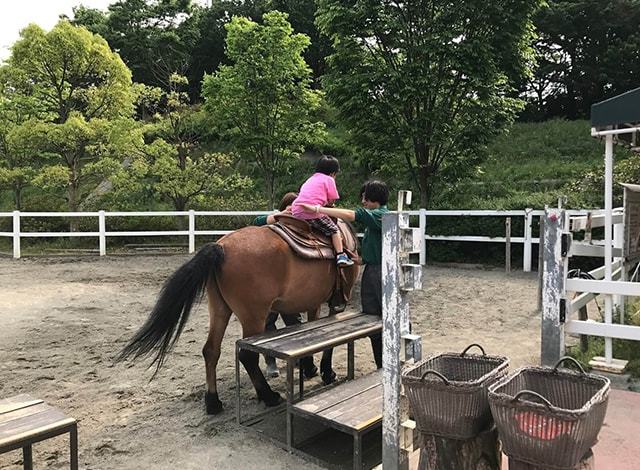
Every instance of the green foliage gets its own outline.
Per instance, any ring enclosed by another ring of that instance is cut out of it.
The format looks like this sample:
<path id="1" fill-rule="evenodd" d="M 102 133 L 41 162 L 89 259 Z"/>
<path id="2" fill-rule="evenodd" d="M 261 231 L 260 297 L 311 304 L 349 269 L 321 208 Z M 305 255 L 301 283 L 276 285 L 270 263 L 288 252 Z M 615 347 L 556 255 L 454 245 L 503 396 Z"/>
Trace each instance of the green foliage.
<path id="1" fill-rule="evenodd" d="M 80 112 L 86 119 L 97 118 L 114 118 L 131 115 L 132 111 L 131 74 L 119 56 L 111 51 L 105 40 L 81 27 L 76 27 L 65 21 L 60 21 L 51 31 L 46 32 L 33 23 L 21 31 L 20 38 L 12 47 L 12 53 L 5 66 L 9 84 L 16 90 L 15 94 L 32 97 L 32 103 L 37 103 L 41 113 L 46 113 L 50 121 L 60 124 L 65 122 L 72 112 Z"/>
<path id="2" fill-rule="evenodd" d="M 323 82 L 330 99 L 351 131 L 359 146 L 366 150 L 368 159 L 379 162 L 379 166 L 406 167 L 420 193 L 421 206 L 426 207 L 430 200 L 431 179 L 445 167 L 454 173 L 463 173 L 482 159 L 486 144 L 513 120 L 521 105 L 519 100 L 510 97 L 515 81 L 527 76 L 532 53 L 530 44 L 533 28 L 530 19 L 540 1 L 468 1 L 454 4 L 439 0 L 428 0 L 393 3 L 358 0 L 347 3 L 337 0 L 320 0 L 317 19 L 321 31 L 332 39 L 335 52 L 328 58 L 330 69 Z"/>
<path id="3" fill-rule="evenodd" d="M 231 64 L 221 66 L 215 74 L 206 76 L 203 85 L 205 108 L 212 121 L 241 157 L 256 166 L 265 182 L 267 199 L 271 208 L 274 204 L 279 176 L 288 170 L 291 164 L 303 152 L 305 143 L 316 141 L 322 137 L 324 125 L 320 122 L 312 120 L 312 113 L 320 106 L 321 93 L 310 88 L 310 70 L 301 55 L 309 43 L 309 39 L 304 35 L 294 33 L 285 14 L 274 11 L 263 15 L 263 25 L 242 17 L 235 17 L 227 26 L 227 55 Z"/>
<path id="4" fill-rule="evenodd" d="M 603 2 L 596 0 L 549 0 L 546 7 L 536 15 L 535 22 L 539 37 L 536 43 L 537 60 L 539 64 L 534 77 L 524 85 L 529 103 L 526 116 L 535 119 L 543 119 L 553 116 L 564 116 L 570 119 L 587 118 L 592 104 L 632 89 L 638 86 L 637 76 L 640 71 L 640 62 L 636 59 L 640 44 L 640 34 L 637 27 L 640 17 L 640 0 L 614 0 Z"/>
<path id="5" fill-rule="evenodd" d="M 74 9 L 74 23 L 83 26 L 104 37 L 111 47 L 118 52 L 131 70 L 135 81 L 168 89 L 171 73 L 185 73 L 189 63 L 189 51 L 197 37 L 198 32 L 194 30 L 192 23 L 184 20 L 191 14 L 192 8 L 190 0 L 123 0 L 111 3 L 106 13 L 93 9 L 80 6 Z"/>

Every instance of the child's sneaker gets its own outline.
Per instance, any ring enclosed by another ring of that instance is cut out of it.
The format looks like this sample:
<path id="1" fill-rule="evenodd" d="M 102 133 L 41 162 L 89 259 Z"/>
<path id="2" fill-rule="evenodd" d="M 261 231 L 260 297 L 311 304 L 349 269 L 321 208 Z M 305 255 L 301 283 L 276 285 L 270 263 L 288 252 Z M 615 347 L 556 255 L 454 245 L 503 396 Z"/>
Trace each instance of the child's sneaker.
<path id="1" fill-rule="evenodd" d="M 336 256 L 336 260 L 338 267 L 342 267 L 351 266 L 355 263 L 344 253 L 341 253 Z"/>

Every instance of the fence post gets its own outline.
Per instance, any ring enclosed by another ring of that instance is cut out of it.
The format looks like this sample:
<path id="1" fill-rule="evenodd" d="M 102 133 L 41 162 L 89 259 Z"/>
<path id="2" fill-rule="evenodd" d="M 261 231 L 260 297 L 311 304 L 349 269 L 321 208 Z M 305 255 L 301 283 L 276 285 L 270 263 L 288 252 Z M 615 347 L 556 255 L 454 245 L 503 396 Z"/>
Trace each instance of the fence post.
<path id="1" fill-rule="evenodd" d="M 543 259 L 542 288 L 542 317 L 541 340 L 541 365 L 554 365 L 564 353 L 564 326 L 566 310 L 565 299 L 565 257 L 567 253 L 563 253 L 563 245 L 568 253 L 568 240 L 563 244 L 562 240 L 565 217 L 565 211 L 558 209 L 546 209 L 544 217 L 544 242 L 542 255 Z"/>
<path id="2" fill-rule="evenodd" d="M 419 215 L 419 226 L 421 234 L 421 249 L 419 257 L 419 261 L 420 265 L 425 265 L 426 263 L 426 209 L 422 208 L 421 207 Z"/>
<path id="3" fill-rule="evenodd" d="M 21 256 L 21 249 L 20 226 L 20 211 L 15 210 L 17 211 L 13 211 L 13 258 L 18 260 Z"/>
<path id="4" fill-rule="evenodd" d="M 511 273 L 511 217 L 507 217 L 505 221 L 505 269 L 506 273 Z"/>
<path id="5" fill-rule="evenodd" d="M 189 232 L 188 236 L 189 240 L 189 253 L 195 253 L 195 211 L 190 209 L 188 214 L 189 224 Z"/>
<path id="6" fill-rule="evenodd" d="M 523 258 L 523 272 L 531 272 L 532 262 L 532 225 L 533 217 L 531 208 L 526 208 L 525 211 L 524 241 Z"/>
<path id="7" fill-rule="evenodd" d="M 623 223 L 613 225 L 613 247 L 624 251 L 623 245 L 624 243 L 624 223 Z M 618 310 L 620 315 L 620 324 L 624 324 L 625 304 L 625 295 L 617 295 L 613 297 L 613 308 Z M 627 281 L 627 266 L 624 257 L 614 257 L 614 262 L 621 261 L 621 272 L 619 280 L 622 281 Z"/>
<path id="8" fill-rule="evenodd" d="M 98 219 L 99 231 L 99 256 L 106 256 L 106 224 L 105 211 L 100 209 L 98 216 L 99 220 Z"/>

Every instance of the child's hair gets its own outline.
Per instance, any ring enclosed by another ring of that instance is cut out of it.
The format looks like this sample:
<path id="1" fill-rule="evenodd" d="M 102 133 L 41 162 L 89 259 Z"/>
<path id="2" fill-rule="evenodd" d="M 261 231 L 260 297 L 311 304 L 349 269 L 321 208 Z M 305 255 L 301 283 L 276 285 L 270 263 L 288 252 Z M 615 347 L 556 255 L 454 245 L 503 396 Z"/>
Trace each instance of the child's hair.
<path id="1" fill-rule="evenodd" d="M 371 180 L 364 183 L 360 190 L 359 194 L 361 199 L 363 197 L 369 201 L 373 202 L 377 202 L 381 205 L 386 205 L 388 201 L 389 191 L 386 184 L 384 182 L 377 180 Z"/>
<path id="2" fill-rule="evenodd" d="M 281 213 L 283 211 L 294 202 L 295 199 L 297 198 L 298 194 L 294 192 L 287 192 L 282 198 L 279 205 L 278 209 Z"/>
<path id="3" fill-rule="evenodd" d="M 334 173 L 338 173 L 340 168 L 338 159 L 334 157 L 329 155 L 325 155 L 320 158 L 316 164 L 315 172 L 322 173 L 326 175 L 329 175 Z"/>

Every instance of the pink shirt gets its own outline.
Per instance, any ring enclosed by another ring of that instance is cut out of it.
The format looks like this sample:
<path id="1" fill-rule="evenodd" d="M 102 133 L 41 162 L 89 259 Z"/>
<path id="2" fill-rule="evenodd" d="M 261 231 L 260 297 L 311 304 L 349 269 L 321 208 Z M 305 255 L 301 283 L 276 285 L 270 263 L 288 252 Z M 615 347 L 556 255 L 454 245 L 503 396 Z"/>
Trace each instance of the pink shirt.
<path id="1" fill-rule="evenodd" d="M 301 203 L 324 206 L 333 201 L 339 199 L 339 195 L 337 189 L 334 178 L 328 175 L 321 173 L 314 173 L 301 187 L 298 196 L 292 204 L 292 214 L 298 218 L 307 220 L 321 217 L 321 215 L 314 212 L 308 212 L 298 205 Z"/>

